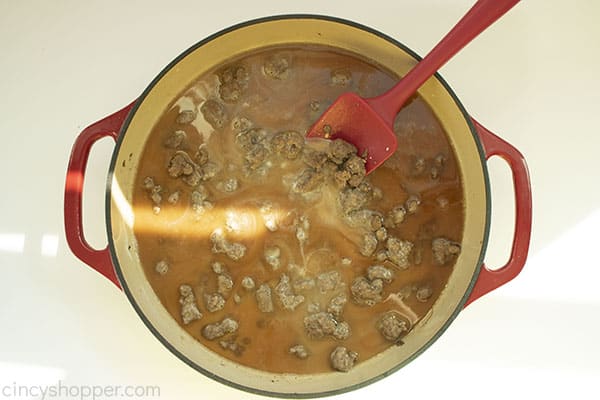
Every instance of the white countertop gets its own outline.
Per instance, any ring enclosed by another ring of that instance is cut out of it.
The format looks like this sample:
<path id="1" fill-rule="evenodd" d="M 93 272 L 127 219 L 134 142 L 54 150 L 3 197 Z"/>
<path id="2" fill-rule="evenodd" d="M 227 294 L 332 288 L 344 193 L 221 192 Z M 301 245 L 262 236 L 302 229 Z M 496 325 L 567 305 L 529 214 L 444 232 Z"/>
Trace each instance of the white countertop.
<path id="1" fill-rule="evenodd" d="M 257 398 L 215 382 L 193 370 L 167 351 L 143 325 L 123 293 L 73 256 L 65 243 L 62 208 L 66 167 L 73 140 L 85 126 L 113 112 L 136 98 L 167 63 L 194 43 L 223 28 L 256 17 L 288 13 L 316 13 L 342 17 L 374 27 L 424 55 L 469 7 L 472 1 L 360 1 L 330 2 L 311 0 L 295 3 L 265 0 L 222 2 L 180 1 L 166 7 L 164 1 L 89 1 L 5 1 L 0 3 L 0 34 L 1 168 L 4 191 L 0 197 L 0 294 L 0 398 L 41 398 L 16 393 L 19 386 L 63 384 L 75 387 L 70 395 L 63 392 L 58 398 L 73 399 L 76 389 L 86 385 L 159 385 L 162 399 L 200 398 L 204 399 Z M 494 399 L 519 398 L 599 398 L 600 358 L 600 187 L 600 77 L 600 1 L 523 1 L 440 71 L 472 116 L 522 151 L 529 164 L 533 188 L 534 224 L 529 260 L 519 277 L 466 308 L 442 337 L 419 358 L 391 376 L 365 388 L 338 396 L 342 400 L 368 397 Z M 105 246 L 104 187 L 113 142 L 105 138 L 93 148 L 88 169 L 84 204 L 86 236 L 95 246 Z M 495 159 L 490 164 L 493 199 L 493 228 L 486 260 L 492 265 L 500 265 L 507 256 L 512 226 L 512 189 L 504 163 Z"/>

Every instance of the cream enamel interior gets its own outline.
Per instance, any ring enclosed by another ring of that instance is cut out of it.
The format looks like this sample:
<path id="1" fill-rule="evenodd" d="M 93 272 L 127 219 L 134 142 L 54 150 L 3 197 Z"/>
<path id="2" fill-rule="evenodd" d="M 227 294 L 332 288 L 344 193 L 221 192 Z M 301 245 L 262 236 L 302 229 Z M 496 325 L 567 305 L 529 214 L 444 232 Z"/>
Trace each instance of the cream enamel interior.
<path id="1" fill-rule="evenodd" d="M 122 136 L 117 155 L 113 158 L 114 170 L 110 184 L 110 223 L 114 251 L 123 285 L 148 324 L 181 355 L 194 365 L 238 387 L 270 394 L 307 396 L 342 391 L 368 382 L 388 373 L 412 357 L 435 338 L 459 308 L 476 274 L 486 232 L 487 204 L 485 174 L 478 147 L 465 118 L 452 96 L 436 78 L 432 78 L 418 91 L 431 107 L 448 134 L 457 158 L 464 185 L 465 223 L 462 252 L 446 287 L 428 315 L 405 337 L 403 346 L 395 346 L 373 358 L 359 363 L 348 373 L 331 373 L 312 375 L 273 374 L 241 366 L 210 351 L 185 332 L 164 308 L 148 282 L 138 258 L 132 224 L 135 214 L 131 207 L 134 179 L 142 149 L 154 125 L 173 100 L 195 79 L 206 71 L 240 54 L 266 47 L 286 45 L 326 45 L 359 55 L 364 58 L 376 61 L 379 65 L 402 76 L 417 62 L 412 56 L 386 39 L 357 27 L 330 20 L 300 17 L 291 19 L 275 19 L 244 26 L 216 37 L 193 50 L 174 65 L 158 80 L 142 101 Z"/>

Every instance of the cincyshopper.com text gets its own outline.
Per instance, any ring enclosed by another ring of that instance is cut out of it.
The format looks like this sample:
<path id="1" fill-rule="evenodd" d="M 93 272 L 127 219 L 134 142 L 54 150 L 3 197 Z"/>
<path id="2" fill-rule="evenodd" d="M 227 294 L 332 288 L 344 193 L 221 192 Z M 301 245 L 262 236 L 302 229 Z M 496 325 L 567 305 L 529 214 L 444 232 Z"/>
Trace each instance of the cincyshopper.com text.
<path id="1" fill-rule="evenodd" d="M 62 381 L 58 381 L 58 383 L 49 385 L 24 385 L 14 382 L 8 385 L 4 385 L 0 383 L 0 399 L 39 399 L 44 400 L 49 399 L 90 400 L 113 399 L 147 399 L 160 397 L 160 386 L 138 385 L 139 386 L 128 385 L 66 385 Z"/>

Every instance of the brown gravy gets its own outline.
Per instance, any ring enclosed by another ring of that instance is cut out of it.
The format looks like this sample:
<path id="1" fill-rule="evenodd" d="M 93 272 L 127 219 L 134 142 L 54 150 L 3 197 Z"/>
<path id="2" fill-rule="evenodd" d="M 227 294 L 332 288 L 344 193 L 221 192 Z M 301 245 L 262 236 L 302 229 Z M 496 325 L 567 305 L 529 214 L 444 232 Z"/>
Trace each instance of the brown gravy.
<path id="1" fill-rule="evenodd" d="M 371 194 L 363 208 L 383 214 L 387 235 L 412 243 L 406 268 L 376 257 L 385 255 L 387 239 L 379 240 L 375 251 L 367 257 L 360 252 L 366 228 L 349 226 L 340 205 L 340 188 L 328 181 L 310 194 L 290 194 L 295 180 L 307 166 L 301 157 L 290 159 L 271 153 L 259 169 L 248 170 L 245 150 L 240 144 L 240 117 L 265 130 L 267 143 L 275 134 L 292 129 L 301 135 L 340 93 L 351 90 L 370 97 L 392 86 L 397 78 L 359 59 L 322 48 L 271 49 L 243 57 L 204 76 L 200 76 L 163 115 L 146 144 L 137 173 L 133 201 L 135 212 L 134 229 L 145 274 L 166 309 L 190 335 L 212 350 L 236 362 L 262 370 L 281 373 L 313 373 L 332 371 L 331 351 L 340 345 L 357 354 L 360 363 L 402 340 L 388 341 L 377 328 L 383 314 L 394 309 L 412 325 L 425 315 L 445 285 L 452 270 L 455 253 L 436 259 L 434 240 L 444 238 L 458 250 L 463 230 L 462 187 L 454 155 L 444 132 L 424 100 L 416 96 L 400 111 L 394 127 L 399 137 L 399 150 L 381 167 L 365 178 Z M 304 319 L 318 310 L 326 313 L 329 300 L 341 293 L 348 298 L 336 323 L 346 321 L 352 332 L 346 339 L 308 337 Z M 353 282 L 375 264 L 394 272 L 392 282 L 384 282 L 381 300 L 370 306 L 357 304 L 352 292 Z M 202 155 L 195 156 L 202 143 L 215 170 L 196 186 L 169 175 L 169 166 L 176 152 L 184 152 L 199 166 Z M 204 296 L 218 293 L 217 274 L 212 268 L 213 262 L 220 262 L 234 285 L 222 291 L 222 309 L 210 313 Z M 332 290 L 293 288 L 303 278 L 316 279 L 320 274 L 337 270 L 342 281 Z M 275 289 L 284 273 L 290 278 L 293 294 L 304 298 L 294 309 L 284 309 Z M 194 294 L 193 302 L 202 317 L 183 325 L 180 285 L 190 285 Z M 236 331 L 212 341 L 202 335 L 204 326 L 222 321 L 226 316 L 239 323 Z M 227 241 L 245 247 L 245 253 L 236 261 L 224 252 L 213 253 L 215 231 L 224 235 Z M 260 312 L 255 292 L 262 283 L 270 286 L 274 311 Z M 396 206 L 411 207 L 407 200 L 418 198 L 415 213 L 407 212 L 402 222 L 389 224 L 389 213 Z M 208 118 L 202 108 L 208 98 L 216 102 L 227 115 Z M 303 345 L 309 355 L 305 359 L 288 351 L 294 345 Z M 244 277 L 251 277 L 256 285 L 251 291 L 241 286 Z M 271 264 L 264 255 L 277 246 L 279 254 Z M 300 241 L 297 229 L 307 220 L 302 230 L 308 239 Z M 328 143 L 312 143 L 309 147 L 326 150 Z M 205 188 L 206 196 L 192 198 L 199 187 Z M 153 192 L 147 178 L 160 187 Z"/>

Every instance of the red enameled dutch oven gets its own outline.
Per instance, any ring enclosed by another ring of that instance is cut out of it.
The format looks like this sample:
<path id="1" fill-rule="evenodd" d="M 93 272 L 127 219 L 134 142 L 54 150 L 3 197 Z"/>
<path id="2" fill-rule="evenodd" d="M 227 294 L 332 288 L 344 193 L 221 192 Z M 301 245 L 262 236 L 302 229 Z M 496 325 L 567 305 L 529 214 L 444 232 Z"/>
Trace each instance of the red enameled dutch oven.
<path id="1" fill-rule="evenodd" d="M 284 397 L 310 397 L 330 395 L 354 389 L 386 376 L 415 358 L 440 336 L 463 307 L 514 278 L 523 268 L 528 252 L 532 219 L 530 182 L 525 160 L 518 150 L 485 128 L 469 116 L 451 89 L 437 73 L 417 91 L 431 108 L 446 132 L 456 157 L 464 190 L 464 230 L 461 253 L 445 288 L 427 316 L 418 323 L 403 340 L 404 346 L 394 346 L 374 357 L 359 363 L 348 373 L 324 373 L 303 375 L 270 373 L 239 365 L 212 352 L 185 332 L 163 307 L 146 278 L 136 252 L 136 240 L 133 234 L 134 213 L 131 206 L 134 180 L 142 149 L 154 125 L 176 96 L 199 76 L 238 55 L 275 46 L 328 46 L 372 61 L 401 77 L 420 60 L 413 52 L 393 39 L 368 27 L 335 18 L 310 15 L 291 15 L 265 18 L 240 24 L 221 31 L 196 44 L 169 64 L 134 102 L 117 112 L 89 126 L 79 134 L 73 147 L 66 178 L 64 211 L 67 242 L 75 255 L 124 290 L 136 311 L 153 334 L 171 351 L 190 366 L 220 382 L 251 392 Z M 496 270 L 487 269 L 483 260 L 489 232 L 491 203 L 486 160 L 495 155 L 504 159 L 511 169 L 515 192 L 516 220 L 511 255 L 506 265 Z M 82 225 L 82 192 L 86 165 L 91 148 L 96 141 L 108 136 L 116 140 L 107 183 L 106 200 L 106 223 L 109 246 L 100 250 L 93 249 L 84 239 Z"/>

